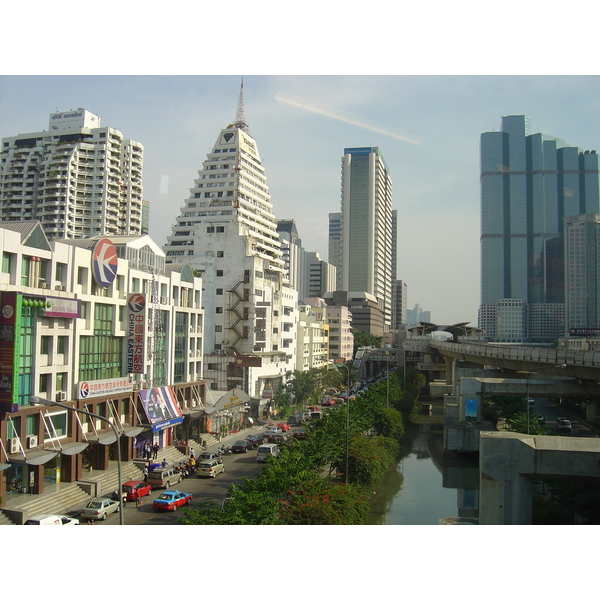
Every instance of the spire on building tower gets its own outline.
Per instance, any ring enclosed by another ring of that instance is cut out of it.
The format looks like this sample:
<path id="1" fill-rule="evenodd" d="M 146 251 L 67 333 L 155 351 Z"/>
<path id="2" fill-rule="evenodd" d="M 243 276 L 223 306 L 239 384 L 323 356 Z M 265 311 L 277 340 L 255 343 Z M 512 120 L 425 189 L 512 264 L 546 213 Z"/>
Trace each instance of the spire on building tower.
<path id="1" fill-rule="evenodd" d="M 250 132 L 249 131 L 249 127 L 246 121 L 245 115 L 244 102 L 243 88 L 244 86 L 242 77 L 240 93 L 239 95 L 237 108 L 234 126 L 240 129 L 246 133 Z"/>

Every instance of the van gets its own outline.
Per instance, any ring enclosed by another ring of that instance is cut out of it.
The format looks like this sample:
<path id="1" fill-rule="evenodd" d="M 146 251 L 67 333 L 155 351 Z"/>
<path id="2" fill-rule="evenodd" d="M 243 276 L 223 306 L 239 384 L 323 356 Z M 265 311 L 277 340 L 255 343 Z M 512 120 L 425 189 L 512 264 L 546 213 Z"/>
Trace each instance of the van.
<path id="1" fill-rule="evenodd" d="M 79 520 L 70 518 L 65 516 L 57 515 L 40 515 L 29 518 L 25 521 L 24 525 L 79 525 Z"/>
<path id="2" fill-rule="evenodd" d="M 172 468 L 166 468 L 164 469 L 157 469 L 149 473 L 147 477 L 147 482 L 153 489 L 160 488 L 167 488 L 174 484 L 178 484 L 181 480 L 181 473 Z"/>
<path id="3" fill-rule="evenodd" d="M 279 457 L 280 451 L 278 444 L 269 443 L 260 445 L 257 451 L 257 462 L 265 462 L 267 456 L 272 456 L 275 458 Z"/>

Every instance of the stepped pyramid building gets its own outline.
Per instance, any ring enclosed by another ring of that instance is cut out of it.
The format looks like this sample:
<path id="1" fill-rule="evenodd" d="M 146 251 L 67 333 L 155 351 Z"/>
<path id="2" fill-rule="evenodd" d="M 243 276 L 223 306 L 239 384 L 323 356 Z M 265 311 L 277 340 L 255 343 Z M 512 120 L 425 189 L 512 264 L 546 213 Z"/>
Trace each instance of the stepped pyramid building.
<path id="1" fill-rule="evenodd" d="M 254 138 L 250 135 L 244 112 L 243 81 L 235 121 L 220 131 L 212 150 L 207 157 L 164 248 L 168 263 L 186 262 L 201 274 L 204 288 L 203 297 L 205 313 L 204 376 L 210 389 L 227 391 L 238 388 L 255 398 L 269 400 L 285 378 L 285 373 L 295 368 L 295 332 L 297 317 L 297 294 L 286 281 L 286 271 L 264 169 Z"/>

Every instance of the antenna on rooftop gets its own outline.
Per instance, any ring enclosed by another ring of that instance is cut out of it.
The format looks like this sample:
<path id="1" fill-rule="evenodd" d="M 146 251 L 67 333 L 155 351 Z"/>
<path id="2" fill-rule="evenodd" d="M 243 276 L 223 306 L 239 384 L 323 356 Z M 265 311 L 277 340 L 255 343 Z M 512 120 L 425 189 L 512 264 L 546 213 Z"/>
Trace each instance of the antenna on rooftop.
<path id="1" fill-rule="evenodd" d="M 244 88 L 243 77 L 242 78 L 241 85 L 236 114 L 234 126 L 240 129 L 246 133 L 250 130 L 246 121 L 244 105 L 243 86 Z"/>

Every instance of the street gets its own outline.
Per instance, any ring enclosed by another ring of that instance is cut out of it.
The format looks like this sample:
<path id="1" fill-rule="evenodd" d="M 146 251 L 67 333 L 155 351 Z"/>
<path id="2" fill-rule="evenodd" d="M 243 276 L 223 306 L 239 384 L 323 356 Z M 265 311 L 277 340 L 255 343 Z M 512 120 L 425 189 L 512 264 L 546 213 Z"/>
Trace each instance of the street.
<path id="1" fill-rule="evenodd" d="M 169 490 L 177 490 L 193 494 L 193 500 L 187 508 L 198 508 L 201 503 L 211 501 L 220 504 L 226 496 L 231 484 L 236 483 L 243 483 L 243 477 L 252 478 L 264 468 L 264 463 L 258 463 L 256 459 L 256 448 L 246 453 L 234 454 L 222 457 L 225 468 L 223 473 L 218 474 L 215 478 L 192 476 L 182 480 L 179 484 L 170 487 Z M 158 497 L 163 490 L 155 490 L 148 496 L 143 497 L 141 507 L 137 508 L 134 502 L 127 503 L 124 507 L 124 524 L 129 525 L 170 525 L 177 524 L 177 519 L 183 516 L 181 507 L 176 511 L 158 511 L 152 508 L 153 500 Z M 96 521 L 95 525 L 119 525 L 119 513 L 113 513 L 104 521 Z M 259 430 L 249 429 L 233 437 L 227 439 L 228 445 L 237 439 L 243 439 L 251 433 L 255 433 Z"/>
<path id="2" fill-rule="evenodd" d="M 556 430 L 557 422 L 556 418 L 559 416 L 565 417 L 571 421 L 572 429 L 571 433 L 560 432 L 560 434 L 572 437 L 598 437 L 598 433 L 592 428 L 579 419 L 562 409 L 560 405 L 554 401 L 548 401 L 544 399 L 537 398 L 535 404 L 530 407 L 530 411 L 543 415 L 546 419 L 545 424 L 551 430 Z"/>

